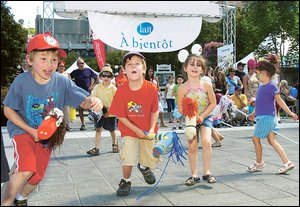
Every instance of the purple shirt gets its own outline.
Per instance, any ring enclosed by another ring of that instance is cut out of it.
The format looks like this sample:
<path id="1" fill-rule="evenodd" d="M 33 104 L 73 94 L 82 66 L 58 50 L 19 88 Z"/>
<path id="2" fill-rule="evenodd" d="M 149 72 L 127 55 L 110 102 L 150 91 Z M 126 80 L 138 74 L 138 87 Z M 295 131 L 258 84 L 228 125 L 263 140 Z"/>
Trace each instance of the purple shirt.
<path id="1" fill-rule="evenodd" d="M 275 97 L 275 95 L 279 93 L 279 91 L 277 87 L 274 83 L 270 82 L 264 85 L 260 85 L 260 86 L 258 89 L 256 96 L 256 106 L 255 108 L 256 112 L 256 116 L 266 115 L 275 116 L 276 116 Z"/>
<path id="2" fill-rule="evenodd" d="M 92 78 L 96 80 L 98 76 L 98 75 L 89 68 L 85 68 L 82 70 L 77 69 L 71 72 L 70 75 L 72 79 L 75 78 L 75 81 L 76 85 L 82 88 L 88 92 L 90 92 L 89 89 L 89 88 L 91 85 L 91 80 Z"/>

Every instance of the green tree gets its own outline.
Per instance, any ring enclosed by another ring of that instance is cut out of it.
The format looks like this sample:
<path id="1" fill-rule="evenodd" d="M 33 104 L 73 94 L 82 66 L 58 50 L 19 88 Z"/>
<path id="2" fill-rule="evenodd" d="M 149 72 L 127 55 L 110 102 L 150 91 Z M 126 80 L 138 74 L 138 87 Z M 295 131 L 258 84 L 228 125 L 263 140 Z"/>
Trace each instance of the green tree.
<path id="1" fill-rule="evenodd" d="M 255 50 L 260 55 L 258 56 L 263 56 L 267 53 L 272 52 L 278 54 L 283 55 L 283 51 L 281 51 L 281 47 L 287 40 L 289 37 L 293 41 L 293 45 L 299 45 L 299 1 L 252 1 L 246 2 L 244 8 L 239 15 L 237 19 L 237 23 L 239 30 L 237 30 L 238 38 L 238 49 L 245 51 L 245 55 Z M 259 44 L 267 37 L 271 37 L 271 43 L 265 47 L 258 48 Z"/>
<path id="2" fill-rule="evenodd" d="M 17 66 L 21 63 L 21 59 L 25 57 L 25 46 L 27 38 L 27 30 L 23 29 L 21 24 L 16 22 L 13 18 L 13 16 L 10 12 L 10 7 L 6 6 L 7 1 L 1 1 L 1 87 L 7 86 L 13 81 L 14 75 L 17 71 Z"/>

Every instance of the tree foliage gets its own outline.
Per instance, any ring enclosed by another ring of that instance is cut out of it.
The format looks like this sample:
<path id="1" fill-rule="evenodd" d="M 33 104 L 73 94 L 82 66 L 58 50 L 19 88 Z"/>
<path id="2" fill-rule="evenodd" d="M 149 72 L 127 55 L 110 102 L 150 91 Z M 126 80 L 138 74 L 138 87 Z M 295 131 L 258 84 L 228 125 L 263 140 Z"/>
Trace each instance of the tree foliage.
<path id="1" fill-rule="evenodd" d="M 238 36 L 237 41 L 238 49 L 244 56 L 255 50 L 259 56 L 264 56 L 265 54 L 270 52 L 282 55 L 281 46 L 286 42 L 288 38 L 293 41 L 293 45 L 299 46 L 299 1 L 251 1 L 245 3 L 245 7 L 239 14 L 237 18 L 237 32 Z M 271 43 L 263 48 L 259 48 L 259 44 L 264 41 L 266 37 L 270 37 Z"/>
<path id="2" fill-rule="evenodd" d="M 6 1 L 1 1 L 1 86 L 3 87 L 8 85 L 12 82 L 13 76 L 17 71 L 17 66 L 20 64 L 21 60 L 25 55 L 25 46 L 27 38 L 27 33 L 25 29 L 23 29 L 21 24 L 16 22 L 13 18 L 13 16 L 10 12 L 10 7 L 6 6 Z"/>

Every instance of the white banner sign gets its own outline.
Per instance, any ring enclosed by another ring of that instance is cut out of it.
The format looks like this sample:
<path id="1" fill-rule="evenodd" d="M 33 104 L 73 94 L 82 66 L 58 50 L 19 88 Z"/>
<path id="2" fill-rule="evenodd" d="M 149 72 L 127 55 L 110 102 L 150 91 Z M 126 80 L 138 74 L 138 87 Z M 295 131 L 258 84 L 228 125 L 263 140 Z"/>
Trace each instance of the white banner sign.
<path id="1" fill-rule="evenodd" d="M 217 48 L 218 66 L 226 70 L 230 67 L 233 67 L 233 44 L 229 44 L 231 45 L 227 45 Z"/>
<path id="2" fill-rule="evenodd" d="M 91 29 L 105 44 L 120 50 L 144 52 L 169 52 L 179 50 L 189 45 L 197 38 L 201 31 L 202 19 L 201 17 L 159 17 L 155 18 L 126 16 L 105 14 L 92 12 L 88 12 L 88 17 Z"/>

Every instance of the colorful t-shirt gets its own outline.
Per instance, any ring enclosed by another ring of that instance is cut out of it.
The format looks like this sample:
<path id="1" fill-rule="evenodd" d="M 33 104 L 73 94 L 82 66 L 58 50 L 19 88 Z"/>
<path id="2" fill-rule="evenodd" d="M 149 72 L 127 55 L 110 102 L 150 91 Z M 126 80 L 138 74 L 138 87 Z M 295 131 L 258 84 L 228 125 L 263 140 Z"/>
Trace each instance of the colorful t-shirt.
<path id="1" fill-rule="evenodd" d="M 150 129 L 151 119 L 151 113 L 154 113 L 158 111 L 158 101 L 157 90 L 156 86 L 152 83 L 146 80 L 144 80 L 142 87 L 138 90 L 134 91 L 130 89 L 128 82 L 118 87 L 110 108 L 109 113 L 121 118 L 126 118 L 136 126 L 146 132 Z M 136 137 L 136 133 L 129 129 L 119 121 L 118 126 L 122 137 L 129 136 Z M 158 129 L 156 125 L 155 132 L 156 134 Z"/>
<path id="2" fill-rule="evenodd" d="M 43 120 L 53 108 L 59 108 L 61 111 L 67 105 L 77 108 L 86 97 L 88 93 L 80 87 L 76 86 L 74 82 L 58 73 L 54 73 L 48 83 L 44 84 L 40 84 L 35 81 L 33 77 L 31 72 L 26 72 L 28 73 L 23 73 L 16 77 L 16 78 L 11 85 L 3 103 L 6 106 L 16 111 L 23 120 L 30 126 L 34 128 L 38 128 Z M 15 125 L 10 121 L 8 121 L 7 124 L 8 131 L 11 138 L 18 134 L 23 134 L 27 133 L 22 129 Z"/>
<path id="3" fill-rule="evenodd" d="M 90 88 L 92 82 L 92 78 L 96 80 L 97 80 L 98 76 L 92 69 L 88 68 L 85 68 L 82 70 L 77 69 L 71 72 L 70 75 L 73 80 L 74 77 L 76 85 L 82 88 L 88 92 L 90 92 L 89 90 L 89 86 Z"/>
<path id="4" fill-rule="evenodd" d="M 127 82 L 128 80 L 126 75 L 119 75 L 115 77 L 115 82 L 117 87 L 118 87 Z"/>
<path id="5" fill-rule="evenodd" d="M 276 116 L 275 97 L 275 95 L 279 93 L 279 91 L 277 87 L 273 82 L 270 82 L 264 85 L 260 85 L 256 94 L 256 108 L 255 106 L 256 112 L 256 116 L 266 115 L 275 116 Z"/>

